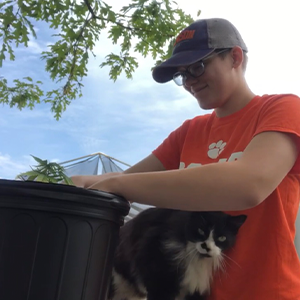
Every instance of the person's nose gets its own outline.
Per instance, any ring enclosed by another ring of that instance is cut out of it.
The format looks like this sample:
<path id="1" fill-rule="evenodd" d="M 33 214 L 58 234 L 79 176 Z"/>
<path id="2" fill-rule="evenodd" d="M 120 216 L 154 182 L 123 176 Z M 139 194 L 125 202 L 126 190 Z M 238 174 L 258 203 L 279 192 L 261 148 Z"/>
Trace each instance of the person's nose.
<path id="1" fill-rule="evenodd" d="M 197 82 L 197 78 L 194 77 L 188 74 L 187 73 L 185 80 L 183 84 L 186 89 L 189 90 L 190 90 L 191 86 L 195 83 Z"/>

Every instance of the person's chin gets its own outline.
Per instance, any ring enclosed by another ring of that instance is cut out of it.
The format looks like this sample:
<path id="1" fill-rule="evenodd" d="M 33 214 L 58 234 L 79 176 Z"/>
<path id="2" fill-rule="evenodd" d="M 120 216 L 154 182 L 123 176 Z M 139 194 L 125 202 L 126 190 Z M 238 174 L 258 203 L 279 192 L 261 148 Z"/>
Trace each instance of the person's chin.
<path id="1" fill-rule="evenodd" d="M 214 109 L 215 108 L 213 104 L 209 101 L 205 101 L 202 97 L 201 99 L 197 98 L 196 98 L 199 105 L 201 109 L 206 110 Z"/>

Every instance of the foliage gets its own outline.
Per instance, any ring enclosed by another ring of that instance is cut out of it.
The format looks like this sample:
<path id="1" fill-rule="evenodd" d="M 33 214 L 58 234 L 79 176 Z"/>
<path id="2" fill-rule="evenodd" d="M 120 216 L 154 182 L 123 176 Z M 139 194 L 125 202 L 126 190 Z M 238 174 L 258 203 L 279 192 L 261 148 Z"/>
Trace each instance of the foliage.
<path id="1" fill-rule="evenodd" d="M 25 172 L 20 174 L 16 176 L 16 179 L 19 179 L 27 181 L 37 181 L 51 183 L 59 183 L 64 182 L 64 184 L 73 185 L 72 179 L 65 175 L 64 170 L 64 168 L 58 164 L 53 162 L 48 162 L 47 160 L 43 160 L 37 157 L 33 156 L 32 156 L 38 163 L 38 165 L 34 167 L 36 168 L 31 168 L 31 171 Z"/>
<path id="2" fill-rule="evenodd" d="M 114 10 L 112 6 L 101 0 L 3 0 L 0 4 L 0 37 L 2 44 L 0 48 L 0 68 L 6 59 L 15 60 L 14 48 L 21 46 L 27 47 L 31 36 L 37 39 L 36 26 L 41 22 L 46 22 L 52 30 L 56 42 L 50 45 L 48 51 L 41 52 L 41 57 L 45 62 L 45 68 L 51 79 L 60 87 L 49 91 L 43 91 L 41 82 L 28 77 L 23 81 L 18 79 L 14 80 L 14 86 L 8 86 L 6 78 L 0 78 L 0 102 L 21 109 L 25 107 L 33 108 L 37 103 L 44 102 L 51 104 L 51 109 L 57 120 L 73 99 L 82 96 L 82 79 L 88 74 L 87 65 L 91 56 L 95 56 L 93 51 L 100 36 L 108 28 L 110 42 L 120 46 L 120 53 L 109 53 L 99 67 L 110 66 L 109 78 L 115 81 L 121 73 L 125 72 L 127 78 L 131 78 L 138 65 L 137 59 L 133 53 L 139 53 L 144 57 L 150 55 L 158 63 L 171 55 L 172 45 L 177 34 L 184 28 L 193 21 L 190 15 L 185 14 L 178 6 L 176 2 L 168 0 L 133 0 L 118 11 Z"/>

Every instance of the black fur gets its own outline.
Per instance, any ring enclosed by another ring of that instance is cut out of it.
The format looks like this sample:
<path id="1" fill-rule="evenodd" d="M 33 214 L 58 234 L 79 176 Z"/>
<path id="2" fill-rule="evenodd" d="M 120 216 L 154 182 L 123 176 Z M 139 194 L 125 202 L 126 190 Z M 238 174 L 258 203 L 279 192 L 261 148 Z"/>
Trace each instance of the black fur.
<path id="1" fill-rule="evenodd" d="M 233 246 L 239 229 L 246 219 L 245 215 L 233 217 L 221 212 L 190 212 L 166 209 L 151 208 L 142 212 L 123 226 L 120 231 L 120 242 L 116 250 L 113 276 L 108 299 L 121 300 L 142 299 L 147 297 L 148 300 L 173 300 L 180 295 L 181 299 L 192 300 L 202 300 L 209 291 L 209 284 L 207 289 L 200 291 L 198 287 L 194 288 L 186 284 L 185 278 L 191 270 L 187 268 L 190 260 L 192 265 L 199 264 L 199 269 L 204 261 L 213 263 L 215 256 L 222 257 L 221 252 Z M 121 279 L 130 289 L 130 294 L 127 289 L 120 293 Z M 214 244 L 220 249 L 215 249 L 216 253 L 211 257 L 212 253 L 210 247 L 214 248 Z M 209 268 L 205 267 L 202 272 L 214 272 Z M 211 233 L 213 241 L 207 241 Z M 192 253 L 188 253 L 191 249 Z"/>

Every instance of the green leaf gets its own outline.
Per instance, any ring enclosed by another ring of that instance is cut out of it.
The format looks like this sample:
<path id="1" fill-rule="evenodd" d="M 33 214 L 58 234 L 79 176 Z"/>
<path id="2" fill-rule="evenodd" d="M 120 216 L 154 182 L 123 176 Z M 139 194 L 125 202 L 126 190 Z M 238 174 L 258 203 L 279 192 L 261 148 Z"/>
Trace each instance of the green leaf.
<path id="1" fill-rule="evenodd" d="M 192 17 L 179 8 L 176 2 L 167 0 L 159 1 L 153 0 L 130 0 L 118 10 L 103 1 L 90 0 L 84 1 L 67 0 L 61 1 L 31 0 L 21 1 L 2 0 L 0 4 L 0 37 L 2 44 L 0 48 L 0 68 L 8 60 L 18 64 L 14 51 L 19 47 L 27 47 L 31 38 L 37 39 L 37 44 L 42 37 L 37 35 L 39 26 L 46 25 L 50 28 L 53 36 L 53 43 L 49 46 L 48 51 L 44 51 L 39 55 L 43 61 L 45 69 L 54 85 L 53 90 L 45 90 L 40 81 L 30 77 L 25 77 L 24 81 L 15 79 L 12 86 L 5 81 L 0 79 L 0 103 L 21 109 L 27 107 L 32 109 L 40 102 L 47 103 L 55 118 L 59 120 L 71 101 L 82 96 L 82 82 L 88 73 L 88 65 L 90 57 L 94 55 L 95 46 L 104 28 L 108 28 L 108 35 L 107 44 L 114 44 L 120 51 L 120 55 L 112 55 L 108 53 L 99 66 L 109 68 L 109 78 L 116 81 L 123 72 L 130 80 L 138 66 L 137 57 L 141 55 L 145 58 L 150 56 L 158 62 L 167 59 L 171 54 L 171 41 L 177 36 L 179 32 L 193 21 Z M 195 12 L 198 17 L 201 11 Z"/>
<path id="2" fill-rule="evenodd" d="M 68 185 L 74 185 L 74 184 L 71 178 L 67 176 L 64 174 L 63 173 L 62 178 L 64 183 Z"/>
<path id="3" fill-rule="evenodd" d="M 45 182 L 58 183 L 63 181 L 66 184 L 74 185 L 71 179 L 63 172 L 65 172 L 63 167 L 57 163 L 52 162 L 48 162 L 48 160 L 43 160 L 37 157 L 32 155 L 32 157 L 39 163 L 36 167 L 31 167 L 31 170 L 27 172 L 22 173 L 16 176 L 16 179 Z"/>
<path id="4" fill-rule="evenodd" d="M 47 160 L 43 160 L 35 156 L 31 155 L 34 159 L 35 160 L 41 165 L 43 165 L 47 164 Z"/>

